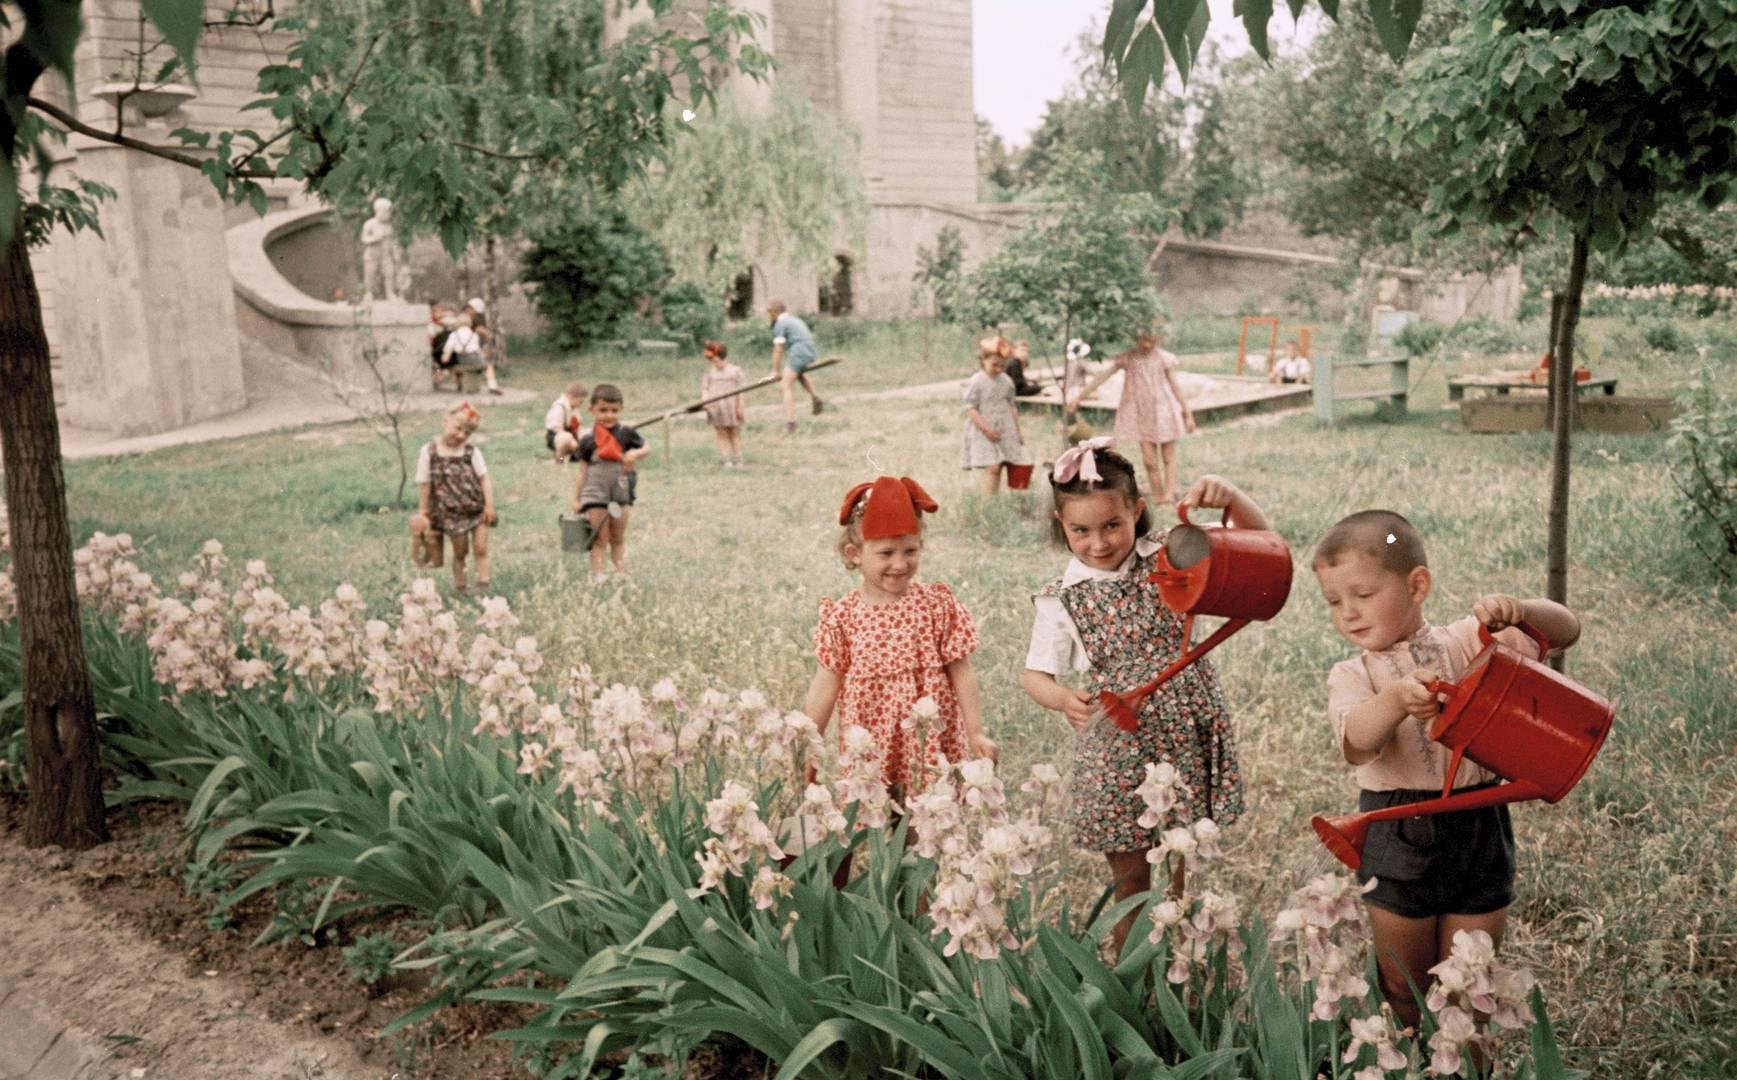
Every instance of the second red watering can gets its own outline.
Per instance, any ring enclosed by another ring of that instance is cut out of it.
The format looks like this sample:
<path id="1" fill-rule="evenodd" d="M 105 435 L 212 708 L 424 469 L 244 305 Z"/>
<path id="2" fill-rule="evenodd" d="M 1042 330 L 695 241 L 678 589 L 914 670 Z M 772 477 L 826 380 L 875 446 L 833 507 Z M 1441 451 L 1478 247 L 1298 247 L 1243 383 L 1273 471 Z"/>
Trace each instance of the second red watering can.
<path id="1" fill-rule="evenodd" d="M 1253 620 L 1270 620 L 1284 607 L 1292 583 L 1292 562 L 1289 548 L 1278 534 L 1266 530 L 1199 527 L 1190 522 L 1186 503 L 1177 507 L 1181 524 L 1169 529 L 1151 577 L 1165 606 L 1184 615 L 1182 655 L 1149 683 L 1128 692 L 1101 691 L 1099 700 L 1107 715 L 1124 731 L 1136 730 L 1138 712 L 1146 697 Z M 1229 620 L 1199 645 L 1190 649 L 1193 621 L 1196 615 L 1220 616 Z"/>
<path id="2" fill-rule="evenodd" d="M 1316 815 L 1310 823 L 1322 841 L 1345 866 L 1357 870 L 1370 823 L 1540 799 L 1555 804 L 1579 782 L 1608 734 L 1615 713 L 1611 702 L 1497 640 L 1480 627 L 1484 648 L 1456 682 L 1433 680 L 1429 689 L 1447 697 L 1428 734 L 1452 751 L 1441 798 L 1373 811 L 1330 818 Z M 1510 782 L 1459 794 L 1449 794 L 1462 759 L 1468 757 Z M 1549 641 L 1530 625 L 1519 626 L 1538 643 L 1541 657 L 1550 650 Z"/>

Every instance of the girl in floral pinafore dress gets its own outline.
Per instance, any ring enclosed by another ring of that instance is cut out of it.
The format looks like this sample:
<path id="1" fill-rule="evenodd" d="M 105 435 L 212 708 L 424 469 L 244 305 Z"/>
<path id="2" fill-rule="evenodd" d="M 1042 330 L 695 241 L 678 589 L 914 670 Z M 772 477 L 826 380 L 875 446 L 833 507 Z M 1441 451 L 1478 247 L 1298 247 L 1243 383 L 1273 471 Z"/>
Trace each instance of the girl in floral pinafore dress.
<path id="1" fill-rule="evenodd" d="M 492 484 L 481 450 L 468 442 L 480 423 L 479 413 L 467 402 L 453 406 L 444 416 L 441 436 L 420 448 L 415 478 L 419 491 L 419 512 L 412 520 L 412 531 L 425 545 L 425 562 L 433 568 L 442 565 L 444 542 L 451 541 L 454 591 L 467 592 L 465 561 L 474 550 L 479 587 L 486 592 L 491 586 L 489 531 L 496 521 Z"/>
<path id="2" fill-rule="evenodd" d="M 1150 535 L 1145 501 L 1139 497 L 1133 464 L 1109 448 L 1111 438 L 1094 438 L 1061 455 L 1051 481 L 1055 500 L 1055 537 L 1074 554 L 1063 575 L 1036 593 L 1034 625 L 1024 678 L 1025 691 L 1042 706 L 1063 713 L 1075 732 L 1071 821 L 1076 845 L 1106 855 L 1119 901 L 1150 889 L 1150 866 L 1145 856 L 1163 830 L 1208 817 L 1221 826 L 1233 822 L 1243 811 L 1242 779 L 1222 689 L 1210 661 L 1197 661 L 1145 700 L 1134 732 L 1122 731 L 1100 710 L 1099 691 L 1127 691 L 1151 680 L 1183 652 L 1183 618 L 1163 605 L 1150 578 L 1163 537 Z M 1257 505 L 1229 481 L 1203 475 L 1182 500 L 1195 507 L 1226 508 L 1228 519 L 1241 528 L 1267 528 L 1267 521 Z M 1180 784 L 1176 806 L 1155 829 L 1137 823 L 1147 808 L 1139 792 L 1147 764 L 1167 761 L 1178 771 Z M 1117 925 L 1113 941 L 1118 954 L 1136 913 L 1132 912 Z M 1072 689 L 1057 678 L 1084 671 L 1086 686 Z M 1181 892 L 1180 871 L 1171 890 Z"/>

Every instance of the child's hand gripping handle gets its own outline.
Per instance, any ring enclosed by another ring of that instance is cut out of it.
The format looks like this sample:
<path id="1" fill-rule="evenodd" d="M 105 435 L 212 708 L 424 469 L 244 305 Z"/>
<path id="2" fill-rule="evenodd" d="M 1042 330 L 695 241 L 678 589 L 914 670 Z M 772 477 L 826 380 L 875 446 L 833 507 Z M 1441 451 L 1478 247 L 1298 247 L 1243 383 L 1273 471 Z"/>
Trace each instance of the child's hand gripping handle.
<path id="1" fill-rule="evenodd" d="M 1450 794 L 1465 753 L 1465 745 L 1453 747 L 1441 796 L 1446 797 Z M 1538 647 L 1540 660 L 1548 655 L 1552 647 L 1548 637 L 1530 623 L 1520 622 L 1513 625 L 1531 638 Z M 1432 693 L 1447 697 L 1451 707 L 1455 697 L 1460 691 L 1460 684 L 1438 678 L 1426 681 L 1425 686 Z M 1499 644 L 1487 626 L 1479 625 L 1480 643 L 1487 649 Z M 1431 737 L 1435 738 L 1441 731 L 1440 720 L 1432 726 Z"/>

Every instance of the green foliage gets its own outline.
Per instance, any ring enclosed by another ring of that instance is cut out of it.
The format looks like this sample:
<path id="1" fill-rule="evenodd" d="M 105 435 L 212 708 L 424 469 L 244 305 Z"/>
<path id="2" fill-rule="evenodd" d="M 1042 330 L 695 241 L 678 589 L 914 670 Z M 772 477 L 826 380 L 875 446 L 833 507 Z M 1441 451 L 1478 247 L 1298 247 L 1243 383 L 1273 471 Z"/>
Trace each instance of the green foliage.
<path id="1" fill-rule="evenodd" d="M 1102 49 L 1104 59 L 1115 66 L 1118 80 L 1126 86 L 1132 100 L 1138 100 L 1148 85 L 1162 85 L 1166 66 L 1166 48 L 1181 80 L 1187 81 L 1212 17 L 1207 0 L 1114 0 L 1105 28 Z M 1423 0 L 1365 0 L 1385 50 L 1394 61 L 1403 61 L 1422 14 Z M 1253 50 L 1264 60 L 1270 59 L 1266 30 L 1275 6 L 1273 0 L 1237 0 L 1232 12 L 1241 19 Z M 1339 18 L 1340 0 L 1319 0 L 1319 7 L 1332 18 Z M 1310 0 L 1285 0 L 1294 18 L 1300 17 Z"/>
<path id="2" fill-rule="evenodd" d="M 916 253 L 918 268 L 913 277 L 914 293 L 919 302 L 924 299 L 937 318 L 944 322 L 954 323 L 961 313 L 961 291 L 964 285 L 963 260 L 965 248 L 962 233 L 955 225 L 946 225 L 937 233 L 934 249 L 920 246 Z"/>
<path id="3" fill-rule="evenodd" d="M 700 348 L 707 339 L 718 337 L 725 324 L 723 303 L 713 294 L 709 294 L 699 285 L 689 282 L 673 284 L 663 292 L 659 304 L 661 322 L 670 337 L 695 349 Z"/>
<path id="4" fill-rule="evenodd" d="M 346 975 L 354 981 L 372 988 L 392 975 L 395 959 L 404 946 L 390 933 L 368 933 L 359 936 L 354 943 L 342 949 L 343 965 Z"/>
<path id="5" fill-rule="evenodd" d="M 1138 108 L 1129 107 L 1104 66 L 1087 60 L 1079 71 L 1077 84 L 1047 104 L 1045 113 L 1022 155 L 1020 175 L 1027 187 L 1061 187 L 1056 171 L 1059 164 L 1084 154 L 1096 154 L 1103 176 L 1095 186 L 1117 192 L 1158 194 L 1180 174 L 1185 159 L 1179 143 L 1185 126 L 1184 99 L 1155 86 L 1138 99 Z"/>
<path id="6" fill-rule="evenodd" d="M 855 136 L 838 116 L 822 116 L 802 97 L 780 89 L 762 111 L 734 99 L 723 100 L 685 125 L 672 116 L 665 123 L 688 131 L 671 146 L 661 170 L 622 195 L 630 216 L 663 245 L 677 280 L 697 284 L 713 295 L 725 297 L 736 277 L 760 258 L 812 272 L 817 279 L 832 274 L 838 252 L 850 252 L 859 264 L 868 209 Z"/>
<path id="7" fill-rule="evenodd" d="M 1647 347 L 1664 352 L 1681 352 L 1686 346 L 1684 336 L 1675 322 L 1667 319 L 1649 319 L 1641 325 L 1641 336 Z"/>
<path id="8" fill-rule="evenodd" d="M 1683 497 L 1683 513 L 1695 543 L 1721 577 L 1730 582 L 1737 574 L 1737 394 L 1731 391 L 1728 378 L 1709 366 L 1687 387 L 1680 400 L 1681 411 L 1673 423 L 1673 433 L 1669 444 L 1672 456 L 1672 476 Z"/>
<path id="9" fill-rule="evenodd" d="M 1662 205 L 1654 221 L 1651 237 L 1631 245 L 1621 253 L 1595 259 L 1589 273 L 1593 280 L 1613 287 L 1660 286 L 1680 287 L 1696 285 L 1729 289 L 1737 286 L 1737 208 L 1729 206 L 1711 209 L 1691 200 L 1677 199 Z M 1697 302 L 1692 305 L 1698 314 L 1707 315 L 1718 309 L 1717 302 Z M 1714 301 L 1710 293 L 1699 299 Z"/>
<path id="10" fill-rule="evenodd" d="M 1475 222 L 1521 231 L 1551 212 L 1596 250 L 1617 250 L 1647 226 L 1663 198 L 1675 194 L 1722 203 L 1737 159 L 1737 122 L 1727 102 L 1737 64 L 1737 28 L 1718 5 L 1695 0 L 1664 0 L 1642 6 L 1586 6 L 1547 0 L 1481 0 L 1448 43 L 1418 56 L 1415 70 L 1387 101 L 1386 134 L 1391 143 L 1445 156 L 1452 165 L 1431 184 L 1427 210 L 1446 234 Z"/>
<path id="11" fill-rule="evenodd" d="M 978 201 L 988 203 L 1010 202 L 1016 198 L 1022 186 L 1019 168 L 1019 155 L 1011 152 L 987 119 L 978 114 L 976 118 L 977 146 Z"/>
<path id="12" fill-rule="evenodd" d="M 662 248 L 621 210 L 608 205 L 590 213 L 574 213 L 536 233 L 521 262 L 521 279 L 535 286 L 534 301 L 547 326 L 550 339 L 564 348 L 579 348 L 595 340 L 612 336 L 622 322 L 636 315 L 645 303 L 660 293 L 670 273 Z"/>
<path id="13" fill-rule="evenodd" d="M 1102 162 L 1097 156 L 1068 154 L 1057 163 L 1053 175 L 1053 197 L 996 254 L 982 263 L 967 279 L 963 317 L 981 326 L 1023 325 L 1034 342 L 1050 342 L 1058 353 L 1068 339 L 1079 336 L 1101 347 L 1107 342 L 1128 340 L 1162 314 L 1163 306 L 1149 280 L 1146 262 L 1156 236 L 1161 235 L 1173 215 L 1149 195 L 1118 193 L 1107 188 Z"/>
<path id="14" fill-rule="evenodd" d="M 1223 87 L 1209 83 L 1199 85 L 1199 117 L 1194 126 L 1187 170 L 1182 182 L 1180 225 L 1189 236 L 1210 238 L 1240 221 L 1253 188 L 1243 168 L 1239 167 L 1239 155 L 1226 130 L 1228 105 Z"/>
<path id="15" fill-rule="evenodd" d="M 1420 356 L 1434 350 L 1448 334 L 1449 328 L 1447 324 L 1421 320 L 1406 324 L 1395 338 L 1395 345 L 1411 356 Z"/>

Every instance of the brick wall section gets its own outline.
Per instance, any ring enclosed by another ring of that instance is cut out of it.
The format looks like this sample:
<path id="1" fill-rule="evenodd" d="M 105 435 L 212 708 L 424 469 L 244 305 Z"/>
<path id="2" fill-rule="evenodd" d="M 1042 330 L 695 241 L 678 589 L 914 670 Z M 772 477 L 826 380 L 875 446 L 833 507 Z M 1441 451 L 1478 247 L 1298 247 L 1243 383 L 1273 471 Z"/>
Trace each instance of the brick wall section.
<path id="1" fill-rule="evenodd" d="M 976 202 L 975 126 L 972 78 L 971 0 L 881 0 L 877 7 L 879 101 L 876 158 L 869 171 L 877 180 L 870 192 L 872 198 L 970 203 Z"/>

